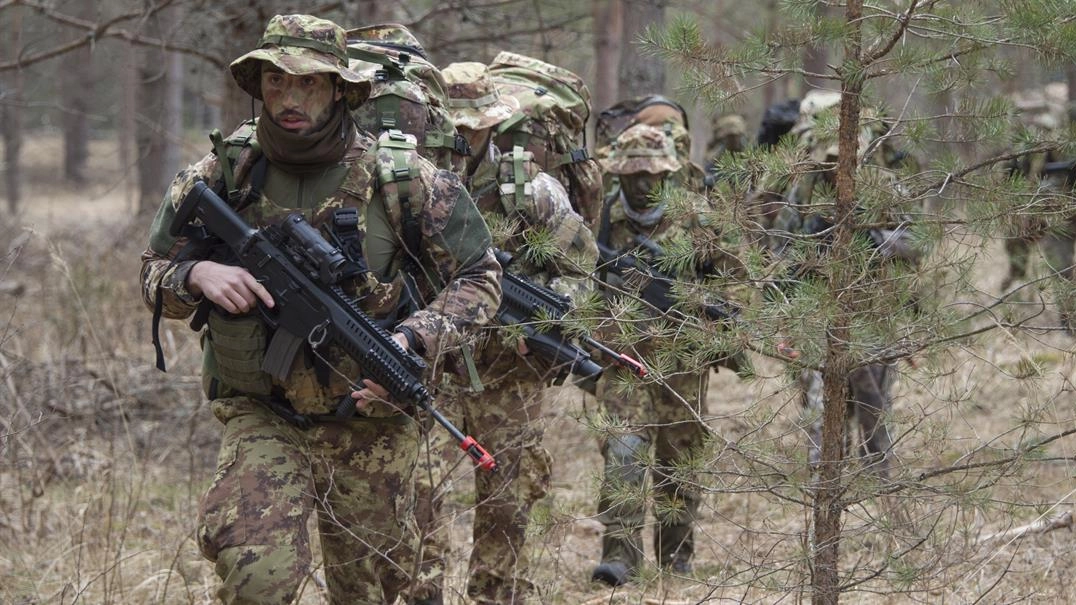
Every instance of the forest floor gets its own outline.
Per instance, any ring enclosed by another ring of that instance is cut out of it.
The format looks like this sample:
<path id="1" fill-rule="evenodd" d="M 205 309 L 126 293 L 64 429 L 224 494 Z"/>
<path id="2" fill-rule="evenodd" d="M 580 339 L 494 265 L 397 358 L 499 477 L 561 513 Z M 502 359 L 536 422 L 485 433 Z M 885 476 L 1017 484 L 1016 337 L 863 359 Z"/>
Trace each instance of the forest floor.
<path id="1" fill-rule="evenodd" d="M 212 603 L 216 576 L 192 540 L 198 499 L 214 473 L 219 426 L 200 395 L 198 338 L 182 322 L 164 321 L 161 331 L 169 373 L 156 371 L 150 337 L 150 313 L 140 301 L 137 270 L 152 212 L 137 214 L 112 144 L 95 142 L 90 182 L 76 189 L 60 182 L 52 168 L 61 156 L 58 142 L 43 136 L 28 146 L 23 207 L 17 219 L 0 211 L 0 604 L 91 603 Z M 863 475 L 857 489 L 887 493 L 848 505 L 841 549 L 846 601 L 867 603 L 1076 602 L 1076 542 L 1071 528 L 1019 537 L 989 535 L 1075 511 L 1076 438 L 1067 435 L 1028 455 L 1026 444 L 1076 427 L 1074 338 L 1057 329 L 1057 315 L 1047 306 L 1032 331 L 990 330 L 953 348 L 943 360 L 901 365 L 892 424 L 896 438 L 894 483 L 908 488 L 892 491 Z M 656 572 L 652 558 L 635 582 L 615 590 L 590 582 L 590 571 L 599 560 L 601 525 L 594 519 L 602 461 L 594 432 L 588 426 L 595 401 L 572 387 L 553 389 L 546 400 L 546 446 L 554 458 L 553 490 L 535 517 L 531 555 L 538 594 L 532 602 L 570 605 L 612 603 L 802 602 L 810 599 L 809 541 L 803 536 L 811 521 L 804 415 L 783 365 L 757 357 L 758 378 L 746 382 L 727 371 L 711 374 L 707 423 L 714 435 L 714 456 L 703 468 L 705 496 L 697 527 L 694 572 L 686 578 Z M 462 461 L 445 512 L 453 539 L 446 603 L 462 605 L 469 545 L 471 478 Z M 974 266 L 985 299 L 998 290 L 1005 258 L 999 242 Z M 327 603 L 313 579 L 300 597 L 303 604 Z M 775 478 L 758 475 L 767 460 Z"/>

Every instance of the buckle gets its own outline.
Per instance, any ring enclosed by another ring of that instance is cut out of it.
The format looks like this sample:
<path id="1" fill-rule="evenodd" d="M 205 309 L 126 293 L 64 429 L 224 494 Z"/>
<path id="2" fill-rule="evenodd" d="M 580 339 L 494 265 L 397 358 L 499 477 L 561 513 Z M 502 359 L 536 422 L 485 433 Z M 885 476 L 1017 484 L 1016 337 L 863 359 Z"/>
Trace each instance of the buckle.
<path id="1" fill-rule="evenodd" d="M 454 135 L 454 139 L 452 149 L 456 154 L 467 156 L 471 155 L 471 149 L 469 144 L 465 137 L 458 133 Z"/>

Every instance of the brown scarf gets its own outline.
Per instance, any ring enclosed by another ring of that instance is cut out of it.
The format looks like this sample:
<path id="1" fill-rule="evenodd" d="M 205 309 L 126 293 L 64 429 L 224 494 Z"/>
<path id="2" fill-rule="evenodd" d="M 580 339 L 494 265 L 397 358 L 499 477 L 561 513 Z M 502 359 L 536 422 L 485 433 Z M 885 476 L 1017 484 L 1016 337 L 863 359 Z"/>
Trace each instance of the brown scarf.
<path id="1" fill-rule="evenodd" d="M 307 134 L 298 134 L 283 128 L 273 121 L 263 108 L 257 127 L 257 139 L 268 160 L 274 165 L 287 172 L 295 174 L 303 174 L 321 171 L 327 166 L 338 163 L 352 145 L 355 131 L 345 104 L 341 102 L 335 105 L 330 119 L 319 129 Z"/>

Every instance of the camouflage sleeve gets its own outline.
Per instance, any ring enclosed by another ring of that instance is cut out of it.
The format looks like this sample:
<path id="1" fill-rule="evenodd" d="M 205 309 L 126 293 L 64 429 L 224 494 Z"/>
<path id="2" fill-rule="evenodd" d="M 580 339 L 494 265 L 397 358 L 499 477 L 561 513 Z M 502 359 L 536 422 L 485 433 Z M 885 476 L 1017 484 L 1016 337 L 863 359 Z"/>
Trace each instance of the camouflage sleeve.
<path id="1" fill-rule="evenodd" d="M 499 307 L 501 295 L 500 283 L 501 269 L 492 252 L 490 234 L 478 210 L 457 176 L 447 171 L 435 171 L 431 178 L 420 180 L 429 183 L 427 188 L 416 187 L 415 199 L 424 199 L 420 222 L 424 239 L 425 265 L 435 268 L 440 282 L 446 284 L 427 306 L 403 321 L 401 325 L 410 328 L 423 343 L 427 359 L 437 358 L 441 353 L 459 346 L 481 326 L 490 322 Z"/>
<path id="2" fill-rule="evenodd" d="M 162 315 L 167 318 L 180 319 L 190 316 L 200 300 L 187 290 L 186 282 L 190 269 L 198 260 L 172 261 L 188 242 L 185 238 L 173 236 L 168 232 L 177 207 L 197 181 L 214 182 L 219 176 L 219 165 L 215 156 L 210 154 L 198 162 L 181 171 L 174 179 L 164 197 L 151 226 L 148 248 L 143 252 L 140 277 L 143 302 L 152 310 L 159 290 L 162 300 Z"/>
<path id="3" fill-rule="evenodd" d="M 548 287 L 560 293 L 574 297 L 584 294 L 591 288 L 590 275 L 594 272 L 598 254 L 594 236 L 581 217 L 572 207 L 568 192 L 560 182 L 545 172 L 539 172 L 532 181 L 533 205 L 530 214 L 534 225 L 546 229 L 550 236 L 553 252 L 540 269 L 548 278 Z"/>

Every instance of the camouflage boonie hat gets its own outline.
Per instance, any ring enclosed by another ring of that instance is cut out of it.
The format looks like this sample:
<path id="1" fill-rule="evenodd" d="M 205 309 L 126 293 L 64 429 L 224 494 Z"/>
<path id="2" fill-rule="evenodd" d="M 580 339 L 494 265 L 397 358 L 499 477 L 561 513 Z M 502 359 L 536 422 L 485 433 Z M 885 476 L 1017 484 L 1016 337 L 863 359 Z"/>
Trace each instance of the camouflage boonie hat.
<path id="1" fill-rule="evenodd" d="M 260 86 L 262 62 L 268 62 L 290 75 L 303 75 L 323 73 L 337 74 L 345 83 L 345 96 L 349 105 L 354 107 L 366 100 L 371 86 L 357 73 L 349 69 L 344 28 L 330 21 L 307 15 L 277 15 L 270 20 L 259 43 L 259 48 L 240 57 L 231 63 L 230 70 L 238 85 L 256 99 L 263 100 Z"/>
<path id="2" fill-rule="evenodd" d="M 363 42 L 404 52 L 409 52 L 417 55 L 424 59 L 428 60 L 426 52 L 421 43 L 407 27 L 401 24 L 391 23 L 377 24 L 347 30 L 346 34 L 347 40 L 354 42 Z"/>
<path id="3" fill-rule="evenodd" d="M 489 74 L 487 65 L 477 62 L 459 62 L 450 64 L 441 71 L 446 82 L 450 114 L 456 126 L 476 130 L 481 130 L 493 127 L 510 118 L 519 108 L 519 103 L 513 96 L 501 95 Z"/>
<path id="4" fill-rule="evenodd" d="M 677 152 L 673 138 L 660 128 L 644 124 L 635 124 L 620 134 L 607 149 L 605 155 L 600 161 L 603 168 L 608 173 L 621 175 L 645 172 L 655 174 L 663 172 L 675 172 L 683 166 L 677 156 Z"/>

